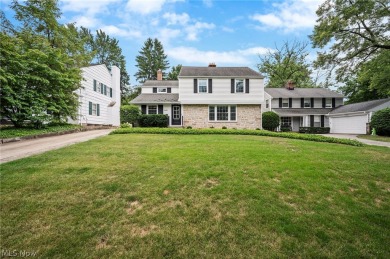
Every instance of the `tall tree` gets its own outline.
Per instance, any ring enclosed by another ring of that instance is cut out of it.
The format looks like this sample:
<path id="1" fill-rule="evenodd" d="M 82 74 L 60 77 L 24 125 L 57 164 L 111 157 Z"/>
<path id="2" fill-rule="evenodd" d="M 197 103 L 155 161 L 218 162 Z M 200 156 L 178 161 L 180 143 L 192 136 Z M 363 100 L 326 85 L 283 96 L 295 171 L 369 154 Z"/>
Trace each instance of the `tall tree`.
<path id="1" fill-rule="evenodd" d="M 310 37 L 314 47 L 324 48 L 325 50 L 319 53 L 314 65 L 329 70 L 328 79 L 332 77 L 332 72 L 336 71 L 336 80 L 340 82 L 344 82 L 348 80 L 362 64 L 378 55 L 380 50 L 390 51 L 390 8 L 388 0 L 327 0 L 318 8 L 317 13 L 318 18 L 313 33 Z"/>
<path id="2" fill-rule="evenodd" d="M 165 55 L 162 43 L 158 39 L 154 39 L 148 38 L 145 42 L 136 59 L 138 70 L 135 76 L 137 80 L 142 83 L 148 80 L 157 80 L 157 72 L 160 68 L 163 72 L 164 77 L 165 75 L 164 71 L 169 67 L 169 63 L 167 60 L 167 55 Z"/>
<path id="3" fill-rule="evenodd" d="M 311 77 L 311 73 L 310 64 L 306 60 L 308 53 L 306 50 L 308 44 L 295 41 L 292 43 L 286 42 L 280 47 L 276 46 L 276 50 L 269 50 L 267 54 L 259 56 L 261 62 L 257 65 L 260 72 L 264 74 L 268 80 L 267 87 L 284 87 L 288 80 L 292 80 L 298 87 L 314 87 L 315 85 Z"/>
<path id="4" fill-rule="evenodd" d="M 169 72 L 167 76 L 167 80 L 178 80 L 178 76 L 182 67 L 182 65 L 180 64 L 176 66 L 174 66 L 172 67 L 170 72 Z"/>

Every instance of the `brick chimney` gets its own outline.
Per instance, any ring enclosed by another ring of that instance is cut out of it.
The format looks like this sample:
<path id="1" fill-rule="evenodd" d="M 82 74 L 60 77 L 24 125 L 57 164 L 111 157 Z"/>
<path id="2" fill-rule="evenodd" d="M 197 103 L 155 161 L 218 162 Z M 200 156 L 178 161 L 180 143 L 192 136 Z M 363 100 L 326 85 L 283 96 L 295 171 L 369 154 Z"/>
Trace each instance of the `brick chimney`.
<path id="1" fill-rule="evenodd" d="M 163 75 L 161 70 L 160 68 L 157 72 L 157 80 L 162 81 Z"/>
<path id="2" fill-rule="evenodd" d="M 216 64 L 214 63 L 209 63 L 208 67 L 216 67 Z"/>
<path id="3" fill-rule="evenodd" d="M 288 80 L 285 86 L 286 89 L 290 90 L 294 90 L 295 86 L 294 82 L 292 80 Z"/>

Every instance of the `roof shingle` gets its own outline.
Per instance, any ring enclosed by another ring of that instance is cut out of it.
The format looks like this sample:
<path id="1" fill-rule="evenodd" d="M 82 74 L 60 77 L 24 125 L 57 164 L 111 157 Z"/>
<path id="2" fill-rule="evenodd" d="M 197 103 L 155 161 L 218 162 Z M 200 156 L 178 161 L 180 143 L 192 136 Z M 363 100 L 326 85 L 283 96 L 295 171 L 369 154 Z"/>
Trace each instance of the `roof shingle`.
<path id="1" fill-rule="evenodd" d="M 325 115 L 329 113 L 332 109 L 333 108 L 274 108 L 276 109 L 271 109 L 275 112 L 280 116 L 294 116 L 313 115 Z"/>
<path id="2" fill-rule="evenodd" d="M 165 87 L 177 87 L 179 85 L 178 80 L 148 80 L 143 83 L 143 86 L 148 86 Z"/>
<path id="3" fill-rule="evenodd" d="M 390 105 L 390 98 L 386 98 L 388 99 L 383 99 L 370 101 L 357 103 L 345 105 L 339 107 L 330 112 L 330 114 L 348 113 L 350 112 L 369 111 L 374 108 L 387 102 L 389 102 L 389 107 Z"/>
<path id="4" fill-rule="evenodd" d="M 247 67 L 199 67 L 183 66 L 180 72 L 178 77 L 236 77 L 257 78 L 265 78 L 261 74 Z"/>
<path id="5" fill-rule="evenodd" d="M 147 94 L 143 93 L 145 94 L 141 94 L 131 101 L 130 102 L 130 103 L 135 104 L 140 104 L 159 103 L 178 103 L 179 94 L 167 94 L 169 93 L 159 94 L 154 93 L 152 94 Z"/>
<path id="6" fill-rule="evenodd" d="M 293 90 L 289 90 L 285 88 L 264 88 L 265 92 L 269 94 L 272 98 L 341 98 L 345 97 L 343 95 L 325 88 L 296 88 Z"/>

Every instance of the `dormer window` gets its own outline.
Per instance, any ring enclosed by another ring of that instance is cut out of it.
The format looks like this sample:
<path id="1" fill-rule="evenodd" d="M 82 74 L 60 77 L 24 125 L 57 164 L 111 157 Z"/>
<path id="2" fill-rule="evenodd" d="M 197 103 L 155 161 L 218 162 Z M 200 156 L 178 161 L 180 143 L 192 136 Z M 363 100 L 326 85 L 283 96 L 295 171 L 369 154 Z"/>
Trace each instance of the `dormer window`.
<path id="1" fill-rule="evenodd" d="M 198 93 L 207 93 L 208 84 L 208 80 L 206 79 L 198 79 Z"/>
<path id="2" fill-rule="evenodd" d="M 157 91 L 159 93 L 167 93 L 167 88 L 158 88 Z"/>

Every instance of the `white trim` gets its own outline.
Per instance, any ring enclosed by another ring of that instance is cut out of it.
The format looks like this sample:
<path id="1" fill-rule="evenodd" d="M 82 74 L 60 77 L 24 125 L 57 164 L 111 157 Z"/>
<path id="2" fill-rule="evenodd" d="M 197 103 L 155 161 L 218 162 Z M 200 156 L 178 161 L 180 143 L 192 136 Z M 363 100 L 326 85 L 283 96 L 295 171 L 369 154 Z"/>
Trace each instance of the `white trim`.
<path id="1" fill-rule="evenodd" d="M 224 104 L 216 104 L 214 105 L 208 105 L 208 114 L 207 112 L 208 118 L 208 122 L 237 122 L 238 112 L 238 108 L 236 104 L 228 104 L 230 105 Z M 228 108 L 228 120 L 217 120 L 217 107 L 219 106 L 227 106 Z M 235 120 L 231 120 L 231 107 L 234 106 L 235 106 Z M 213 107 L 214 109 L 214 120 L 210 120 L 210 107 Z"/>
<path id="2" fill-rule="evenodd" d="M 206 94 L 210 91 L 207 91 L 210 89 L 208 89 L 209 87 L 208 82 L 208 78 L 198 78 L 197 81 L 197 89 L 198 87 L 197 91 L 198 89 L 197 93 L 200 94 L 198 93 L 202 94 Z M 206 92 L 200 92 L 200 80 L 205 80 L 206 82 Z"/>
<path id="3" fill-rule="evenodd" d="M 244 94 L 245 92 L 246 85 L 246 81 L 245 78 L 235 78 L 234 81 L 234 93 L 240 94 Z M 243 84 L 242 92 L 237 92 L 237 82 L 238 80 L 242 80 Z"/>

